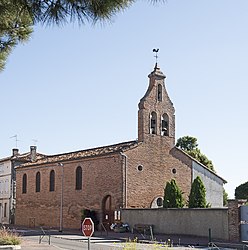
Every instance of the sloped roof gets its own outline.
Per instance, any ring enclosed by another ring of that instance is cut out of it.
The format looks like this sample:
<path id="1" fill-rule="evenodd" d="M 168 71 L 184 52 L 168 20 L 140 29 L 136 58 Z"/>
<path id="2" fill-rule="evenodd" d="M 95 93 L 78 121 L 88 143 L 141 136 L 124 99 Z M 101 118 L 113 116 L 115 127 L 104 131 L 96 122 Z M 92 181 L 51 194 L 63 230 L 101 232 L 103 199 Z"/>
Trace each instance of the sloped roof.
<path id="1" fill-rule="evenodd" d="M 181 149 L 175 146 L 173 149 L 175 149 L 179 151 L 185 155 L 185 156 L 189 158 L 193 161 L 200 165 L 201 166 L 205 169 L 212 173 L 214 175 L 219 178 L 225 183 L 226 183 L 228 182 L 213 171 L 212 170 L 208 168 L 193 157 L 191 156 Z"/>
<path id="2" fill-rule="evenodd" d="M 27 153 L 18 154 L 14 156 L 11 156 L 0 159 L 0 162 L 4 162 L 8 160 L 15 161 L 21 161 L 23 162 L 30 161 L 30 152 L 25 152 Z M 39 159 L 45 156 L 45 155 L 40 153 L 36 153 L 37 160 L 38 159 Z"/>
<path id="3" fill-rule="evenodd" d="M 26 152 L 28 153 L 19 154 L 21 155 L 13 156 L 11 157 L 12 159 L 13 160 L 27 162 L 25 161 L 29 161 L 31 160 L 30 157 L 30 152 Z M 41 159 L 45 157 L 45 155 L 40 153 L 36 153 L 36 158 L 37 160 Z"/>
<path id="4" fill-rule="evenodd" d="M 7 157 L 0 159 L 0 162 L 4 162 L 10 160 L 11 160 L 12 156 L 8 157 Z"/>
<path id="5" fill-rule="evenodd" d="M 59 162 L 79 159 L 92 157 L 105 155 L 117 152 L 123 152 L 138 145 L 138 143 L 135 139 L 135 141 L 130 141 L 112 145 L 105 146 L 89 149 L 71 152 L 53 155 L 47 155 L 42 157 L 42 156 L 34 162 L 28 162 L 21 165 L 17 168 L 32 166 L 46 164 Z"/>

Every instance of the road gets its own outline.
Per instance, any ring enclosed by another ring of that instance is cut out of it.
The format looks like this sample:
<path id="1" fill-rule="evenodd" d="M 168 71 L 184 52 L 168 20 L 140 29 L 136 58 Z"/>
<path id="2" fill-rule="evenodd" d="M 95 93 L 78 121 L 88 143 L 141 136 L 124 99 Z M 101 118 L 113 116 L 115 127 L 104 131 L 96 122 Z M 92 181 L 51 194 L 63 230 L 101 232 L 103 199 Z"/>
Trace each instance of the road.
<path id="1" fill-rule="evenodd" d="M 166 242 L 170 241 L 175 243 L 173 248 L 171 248 L 154 244 L 127 243 L 127 238 L 134 238 L 134 235 L 130 233 L 124 233 L 118 234 L 109 232 L 109 234 L 105 235 L 99 232 L 95 232 L 94 237 L 91 238 L 90 250 L 119 250 L 123 249 L 149 250 L 172 249 L 177 250 L 190 249 L 195 246 L 207 246 L 207 239 L 190 237 L 182 238 L 181 239 L 176 236 L 169 237 L 165 235 L 157 235 L 161 242 Z M 88 238 L 83 236 L 77 232 L 67 232 L 59 233 L 56 230 L 44 231 L 45 235 L 42 239 L 41 244 L 39 244 L 40 235 L 43 233 L 39 230 L 33 230 L 28 229 L 24 230 L 15 230 L 21 235 L 22 239 L 21 250 L 77 250 L 88 249 Z M 242 244 L 239 244 L 237 247 L 232 244 L 228 244 L 229 249 L 232 247 L 236 249 L 240 247 L 240 249 L 244 249 Z M 216 245 L 225 247 L 227 245 L 219 242 Z M 183 246 L 178 246 L 178 241 L 180 245 L 180 242 L 184 244 Z M 50 234 L 50 244 L 49 246 L 49 238 L 48 234 Z M 200 249 L 209 249 L 203 247 Z M 221 249 L 226 249 L 224 248 L 218 248 Z"/>
<path id="2" fill-rule="evenodd" d="M 24 236 L 23 239 L 23 244 L 21 245 L 23 250 L 46 249 L 54 249 L 73 250 L 77 250 L 88 249 L 88 244 L 87 240 L 82 240 L 75 237 L 74 239 L 70 239 L 61 237 L 51 236 L 51 244 L 49 247 L 48 238 L 43 238 L 42 243 L 38 244 L 39 240 L 39 236 Z M 91 242 L 90 247 L 91 250 L 104 250 L 115 249 L 117 248 L 113 245 L 113 247 L 109 246 L 109 244 L 113 244 L 115 243 L 109 243 L 105 246 L 104 243 L 97 243 Z"/>
<path id="3" fill-rule="evenodd" d="M 82 237 L 74 236 L 73 238 L 70 234 L 70 237 L 64 236 L 63 237 L 59 236 L 51 236 L 51 245 L 48 244 L 48 238 L 43 239 L 41 244 L 38 244 L 39 240 L 39 236 L 23 236 L 23 243 L 21 246 L 22 250 L 34 250 L 38 249 L 43 250 L 59 250 L 57 249 L 66 250 L 77 250 L 88 249 L 88 243 L 87 239 L 82 239 Z M 156 245 L 133 243 L 120 242 L 117 240 L 106 240 L 98 238 L 92 237 L 90 245 L 90 250 L 108 250 L 135 249 L 139 250 L 166 249 Z M 184 247 L 185 248 L 177 248 L 178 250 L 183 249 L 188 249 Z"/>

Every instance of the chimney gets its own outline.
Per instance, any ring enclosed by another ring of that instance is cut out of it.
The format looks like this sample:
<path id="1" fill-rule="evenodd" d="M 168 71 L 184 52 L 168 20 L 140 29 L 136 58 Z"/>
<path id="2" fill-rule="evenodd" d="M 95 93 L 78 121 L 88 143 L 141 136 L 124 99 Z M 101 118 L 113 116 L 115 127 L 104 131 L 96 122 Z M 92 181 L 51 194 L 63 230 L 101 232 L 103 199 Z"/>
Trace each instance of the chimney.
<path id="1" fill-rule="evenodd" d="M 30 146 L 30 156 L 31 162 L 35 162 L 36 160 L 36 146 Z"/>
<path id="2" fill-rule="evenodd" d="M 12 151 L 12 156 L 17 156 L 19 153 L 19 149 L 15 148 L 13 148 Z"/>

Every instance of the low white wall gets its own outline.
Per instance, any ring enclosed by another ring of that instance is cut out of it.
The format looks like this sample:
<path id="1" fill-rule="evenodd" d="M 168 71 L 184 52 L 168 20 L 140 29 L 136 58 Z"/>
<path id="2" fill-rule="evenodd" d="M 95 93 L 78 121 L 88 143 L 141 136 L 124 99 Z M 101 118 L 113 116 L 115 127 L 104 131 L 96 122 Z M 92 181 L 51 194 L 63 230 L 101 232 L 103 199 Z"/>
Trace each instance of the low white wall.
<path id="1" fill-rule="evenodd" d="M 209 232 L 209 228 L 211 228 L 212 238 L 218 239 L 222 239 L 229 240 L 228 227 L 228 209 L 226 208 L 195 209 L 181 208 L 183 209 L 166 209 L 160 208 L 158 209 L 123 209 L 121 216 L 122 221 L 128 223 L 132 229 L 135 224 L 150 224 L 154 225 L 154 233 L 165 234 L 187 235 L 202 236 L 208 237 Z"/>

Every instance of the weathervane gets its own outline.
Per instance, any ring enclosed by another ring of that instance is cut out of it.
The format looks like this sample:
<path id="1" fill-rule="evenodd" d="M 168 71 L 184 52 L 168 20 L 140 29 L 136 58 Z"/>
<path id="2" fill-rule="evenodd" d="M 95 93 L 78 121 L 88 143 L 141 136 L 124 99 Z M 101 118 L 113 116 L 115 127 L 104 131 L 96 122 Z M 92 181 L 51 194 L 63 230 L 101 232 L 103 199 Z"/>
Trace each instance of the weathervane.
<path id="1" fill-rule="evenodd" d="M 156 58 L 156 66 L 157 64 L 158 55 L 157 54 L 159 50 L 159 48 L 155 49 L 152 49 L 154 50 L 152 51 L 156 53 L 154 57 Z"/>

